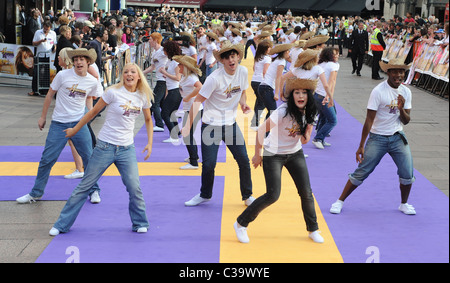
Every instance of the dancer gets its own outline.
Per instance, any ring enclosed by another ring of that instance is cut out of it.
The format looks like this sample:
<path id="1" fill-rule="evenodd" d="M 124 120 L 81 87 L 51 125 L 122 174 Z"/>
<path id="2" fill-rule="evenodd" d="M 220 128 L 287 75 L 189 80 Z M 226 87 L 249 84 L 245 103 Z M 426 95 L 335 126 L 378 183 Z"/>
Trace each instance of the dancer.
<path id="1" fill-rule="evenodd" d="M 301 199 L 303 213 L 309 237 L 315 242 L 320 243 L 324 241 L 318 230 L 318 225 L 315 211 L 314 198 L 312 194 L 307 166 L 303 152 L 302 145 L 309 141 L 313 127 L 312 125 L 316 111 L 313 95 L 317 81 L 292 78 L 287 81 L 284 94 L 287 103 L 281 105 L 260 127 L 257 134 L 255 152 L 252 162 L 255 168 L 262 165 L 266 182 L 266 193 L 254 201 L 237 219 L 234 226 L 238 240 L 243 243 L 249 243 L 247 227 L 265 209 L 277 201 L 281 192 L 281 184 L 282 168 L 286 167 L 295 183 Z M 261 150 L 264 146 L 264 153 L 262 157 Z M 266 139 L 264 140 L 267 132 L 270 132 Z"/>
<path id="2" fill-rule="evenodd" d="M 262 41 L 258 46 L 255 53 L 253 69 L 254 71 L 251 82 L 251 86 L 256 96 L 256 100 L 254 108 L 254 114 L 253 118 L 251 122 L 251 128 L 255 130 L 259 127 L 260 117 L 261 113 L 265 108 L 263 96 L 262 98 L 258 91 L 260 85 L 264 80 L 265 75 L 273 59 L 269 55 L 270 49 L 273 45 L 271 41 Z"/>
<path id="3" fill-rule="evenodd" d="M 208 77 L 199 94 L 191 107 L 190 114 L 191 117 L 195 117 L 199 114 L 200 105 L 204 102 L 204 111 L 202 121 L 202 142 L 201 146 L 203 162 L 202 167 L 202 184 L 200 193 L 184 204 L 187 206 L 195 206 L 211 200 L 215 175 L 215 170 L 220 142 L 224 141 L 238 163 L 239 169 L 240 187 L 242 198 L 248 206 L 254 199 L 252 196 L 252 184 L 250 163 L 247 152 L 244 137 L 236 121 L 238 103 L 245 115 L 251 111 L 250 107 L 246 104 L 246 96 L 245 92 L 248 87 L 248 69 L 238 64 L 244 54 L 244 46 L 241 44 L 234 45 L 225 40 L 220 51 L 214 53 L 217 60 L 223 64 L 223 68 L 218 69 Z M 188 119 L 182 131 L 183 136 L 188 136 L 193 123 L 192 119 Z"/>
<path id="4" fill-rule="evenodd" d="M 200 61 L 199 65 L 203 65 L 203 61 L 206 65 L 206 77 L 208 77 L 211 73 L 217 69 L 217 63 L 213 54 L 213 52 L 218 50 L 218 48 L 215 42 L 219 42 L 219 38 L 215 33 L 211 32 L 206 32 L 206 42 L 207 42 L 206 46 L 202 46 L 199 50 L 199 52 L 204 51 L 206 51 L 205 55 L 201 61 Z"/>
<path id="5" fill-rule="evenodd" d="M 57 92 L 55 106 L 43 153 L 39 165 L 35 183 L 30 193 L 15 200 L 21 204 L 34 202 L 42 198 L 51 170 L 68 141 L 69 137 L 65 137 L 63 130 L 73 127 L 83 116 L 85 112 L 86 99 L 90 96 L 96 96 L 98 83 L 96 79 L 88 73 L 89 64 L 95 63 L 96 53 L 94 49 L 88 50 L 84 48 L 67 51 L 70 58 L 75 66 L 70 69 L 64 70 L 57 73 L 51 84 L 45 99 L 40 119 L 38 121 L 38 126 L 41 131 L 45 127 L 48 110 Z M 78 133 L 70 137 L 78 153 L 82 157 L 84 168 L 86 168 L 93 150 L 91 134 L 86 126 L 80 128 Z M 92 196 L 93 192 L 101 191 L 97 183 L 92 183 L 89 188 L 88 194 Z"/>
<path id="6" fill-rule="evenodd" d="M 412 155 L 402 125 L 408 124 L 410 120 L 411 102 L 411 91 L 405 86 L 402 83 L 405 77 L 405 73 L 410 67 L 410 65 L 405 65 L 401 59 L 391 59 L 388 64 L 380 61 L 380 66 L 383 71 L 387 73 L 388 79 L 375 87 L 370 96 L 367 108 L 367 114 L 362 133 L 359 147 L 356 152 L 356 160 L 359 164 L 357 169 L 349 175 L 349 178 L 340 197 L 331 207 L 330 212 L 335 214 L 339 214 L 343 207 L 344 202 L 347 198 L 373 171 L 385 154 L 389 153 L 397 166 L 400 184 L 401 200 L 399 210 L 405 214 L 410 215 L 416 215 L 415 207 L 407 203 L 413 182 L 415 181 Z M 369 135 L 369 138 L 366 144 L 366 139 Z"/>
<path id="7" fill-rule="evenodd" d="M 125 65 L 121 79 L 119 83 L 108 88 L 91 111 L 86 114 L 74 127 L 65 130 L 66 137 L 72 137 L 105 107 L 108 106 L 105 122 L 98 135 L 98 141 L 82 180 L 73 192 L 62 211 L 58 219 L 49 232 L 50 236 L 55 236 L 62 232 L 68 232 L 75 221 L 86 199 L 90 187 L 98 180 L 111 164 L 115 164 L 119 172 L 129 194 L 129 212 L 132 223 L 132 230 L 139 233 L 146 233 L 149 226 L 146 214 L 145 202 L 140 186 L 138 167 L 133 139 L 135 122 L 140 113 L 144 112 L 145 123 L 148 139 L 148 143 L 142 152 L 148 151 L 144 159 L 148 159 L 152 151 L 153 133 L 153 124 L 150 112 L 151 102 L 153 95 L 144 75 L 140 68 L 134 62 Z"/>
<path id="8" fill-rule="evenodd" d="M 269 55 L 277 55 L 273 59 L 265 75 L 264 79 L 261 83 L 258 89 L 258 92 L 262 99 L 263 99 L 264 105 L 268 112 L 266 116 L 266 120 L 270 116 L 271 112 L 277 109 L 277 102 L 280 97 L 279 92 L 283 85 L 280 83 L 283 72 L 287 61 L 290 61 L 290 50 L 293 46 L 293 44 L 279 44 L 274 47 L 270 50 Z"/>
<path id="9" fill-rule="evenodd" d="M 339 49 L 337 48 L 329 47 L 322 50 L 319 57 L 318 66 L 322 67 L 328 85 L 330 89 L 330 96 L 327 103 L 322 103 L 327 95 L 327 94 L 320 80 L 314 95 L 319 111 L 319 118 L 317 124 L 317 132 L 312 142 L 315 147 L 319 149 L 324 149 L 324 146 L 331 146 L 331 144 L 325 142 L 325 138 L 329 135 L 332 130 L 337 124 L 336 110 L 334 104 L 334 91 L 338 73 L 340 66 L 338 62 L 339 56 Z M 330 107 L 329 105 L 334 105 Z"/>
<path id="10" fill-rule="evenodd" d="M 183 126 L 187 123 L 189 116 L 191 107 L 202 86 L 199 80 L 199 76 L 201 76 L 201 71 L 199 68 L 195 59 L 186 55 L 184 56 L 174 56 L 173 59 L 179 63 L 179 67 L 182 78 L 180 82 L 180 92 L 183 99 L 183 109 L 185 113 L 183 120 Z M 190 119 L 194 121 L 193 125 L 188 136 L 184 137 L 184 142 L 187 148 L 188 154 L 189 152 L 188 164 L 179 168 L 182 170 L 194 170 L 198 169 L 198 148 L 194 136 L 194 130 L 201 119 L 203 106 L 201 104 L 199 114 L 195 117 L 190 117 Z"/>

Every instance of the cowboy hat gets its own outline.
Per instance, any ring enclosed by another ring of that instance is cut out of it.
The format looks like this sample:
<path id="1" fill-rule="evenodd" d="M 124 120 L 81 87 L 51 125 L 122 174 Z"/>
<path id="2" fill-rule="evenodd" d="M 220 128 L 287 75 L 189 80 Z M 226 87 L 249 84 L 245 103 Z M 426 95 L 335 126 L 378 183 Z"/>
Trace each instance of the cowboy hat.
<path id="1" fill-rule="evenodd" d="M 240 30 L 236 28 L 233 28 L 231 29 L 232 33 L 236 34 L 237 36 L 241 36 L 242 35 Z"/>
<path id="2" fill-rule="evenodd" d="M 180 35 L 183 36 L 188 36 L 190 39 L 190 43 L 194 45 L 196 44 L 196 41 L 193 35 L 189 32 L 181 32 Z"/>
<path id="3" fill-rule="evenodd" d="M 393 58 L 395 59 L 391 59 L 388 63 L 386 63 L 382 61 L 379 62 L 380 68 L 385 72 L 386 72 L 390 69 L 401 69 L 408 70 L 411 66 L 413 64 L 405 65 L 404 60 L 403 60 L 399 58 Z"/>
<path id="4" fill-rule="evenodd" d="M 300 53 L 294 67 L 298 68 L 305 64 L 307 62 L 313 59 L 317 58 L 318 54 L 319 56 L 319 52 L 318 50 L 306 49 L 306 50 Z"/>
<path id="5" fill-rule="evenodd" d="M 243 44 L 231 44 L 231 42 L 227 40 L 222 42 L 222 46 L 220 50 L 218 51 L 213 51 L 213 55 L 219 63 L 221 59 L 220 55 L 224 53 L 232 50 L 236 50 L 241 58 L 243 58 L 245 48 Z"/>
<path id="6" fill-rule="evenodd" d="M 284 97 L 287 98 L 290 96 L 293 90 L 300 89 L 315 90 L 317 86 L 317 81 L 319 80 L 300 79 L 296 77 L 292 77 L 286 81 L 285 88 Z"/>
<path id="7" fill-rule="evenodd" d="M 206 32 L 205 34 L 209 37 L 214 39 L 214 40 L 218 42 L 219 40 L 219 38 L 216 33 L 210 32 Z"/>
<path id="8" fill-rule="evenodd" d="M 298 40 L 293 43 L 295 44 L 294 47 L 297 48 L 303 48 L 305 45 L 307 41 L 305 40 Z"/>
<path id="9" fill-rule="evenodd" d="M 260 33 L 258 37 L 260 38 L 269 37 L 272 35 L 270 32 L 264 31 Z"/>
<path id="10" fill-rule="evenodd" d="M 306 48 L 314 46 L 321 44 L 322 44 L 328 41 L 330 37 L 327 35 L 318 35 L 308 40 L 304 47 Z"/>
<path id="11" fill-rule="evenodd" d="M 270 50 L 269 55 L 272 55 L 280 53 L 291 49 L 294 45 L 292 44 L 278 44 Z"/>
<path id="12" fill-rule="evenodd" d="M 202 76 L 202 73 L 199 67 L 198 67 L 196 59 L 193 58 L 193 57 L 185 55 L 177 55 L 173 57 L 173 61 L 174 60 L 180 64 L 181 64 L 199 76 Z"/>
<path id="13" fill-rule="evenodd" d="M 79 49 L 67 50 L 67 54 L 69 58 L 73 61 L 73 58 L 77 56 L 83 56 L 89 58 L 91 64 L 95 62 L 97 58 L 97 54 L 95 50 L 95 49 L 92 48 L 88 50 L 89 49 L 83 48 L 77 48 Z"/>
<path id="14" fill-rule="evenodd" d="M 314 36 L 315 33 L 313 32 L 307 32 L 303 34 L 300 36 L 301 41 L 302 40 L 307 40 L 313 36 Z"/>

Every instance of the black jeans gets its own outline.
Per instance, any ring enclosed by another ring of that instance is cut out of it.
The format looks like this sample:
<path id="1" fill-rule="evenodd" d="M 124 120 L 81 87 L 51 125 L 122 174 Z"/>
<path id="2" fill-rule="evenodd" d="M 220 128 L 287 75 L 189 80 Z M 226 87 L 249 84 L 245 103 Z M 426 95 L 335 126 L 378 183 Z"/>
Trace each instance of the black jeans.
<path id="1" fill-rule="evenodd" d="M 383 51 L 374 51 L 372 50 L 373 57 L 372 68 L 372 78 L 374 78 L 375 79 L 380 77 L 379 72 L 380 67 L 379 65 L 379 61 L 380 61 L 382 57 Z"/>
<path id="2" fill-rule="evenodd" d="M 153 91 L 154 93 L 154 103 L 152 104 L 151 111 L 154 117 L 155 121 L 155 126 L 162 128 L 164 127 L 163 118 L 162 120 L 161 111 L 161 105 L 165 95 L 166 91 L 166 82 L 164 81 L 157 81 L 157 82 Z"/>
<path id="3" fill-rule="evenodd" d="M 261 113 L 265 108 L 264 101 L 260 94 L 259 93 L 258 89 L 260 84 L 260 82 L 252 81 L 251 84 L 251 86 L 254 92 L 256 97 L 256 101 L 254 107 L 254 112 L 255 112 L 251 122 L 251 126 L 255 126 L 258 127 L 260 123 L 259 122 Z"/>
<path id="4" fill-rule="evenodd" d="M 302 208 L 307 231 L 312 232 L 318 230 L 318 225 L 315 210 L 314 199 L 310 184 L 309 175 L 303 152 L 303 148 L 294 154 L 280 155 L 273 155 L 267 152 L 264 153 L 263 162 L 263 167 L 266 183 L 266 193 L 257 199 L 237 218 L 237 222 L 242 226 L 247 227 L 250 222 L 254 221 L 260 212 L 278 200 L 281 192 L 281 179 L 283 166 L 287 168 L 297 188 L 301 201 Z"/>
<path id="5" fill-rule="evenodd" d="M 363 65 L 365 53 L 360 51 L 356 49 L 354 51 L 352 48 L 352 62 L 353 70 L 356 70 L 358 74 L 361 70 Z"/>
<path id="6" fill-rule="evenodd" d="M 182 101 L 182 98 L 178 87 L 175 89 L 169 90 L 167 95 L 163 101 L 161 107 L 161 116 L 168 129 L 170 133 L 170 138 L 177 139 L 179 134 L 178 119 L 176 113 L 179 108 Z"/>
<path id="7" fill-rule="evenodd" d="M 251 45 L 253 45 L 256 51 L 257 46 L 256 48 L 256 44 L 253 39 L 249 39 L 251 40 L 247 40 L 245 48 L 244 59 L 248 58 L 247 57 L 247 53 L 248 49 L 250 46 Z"/>
<path id="8" fill-rule="evenodd" d="M 201 110 L 194 119 L 190 132 L 190 135 L 186 137 L 183 139 L 189 154 L 189 158 L 190 162 L 189 163 L 193 166 L 198 166 L 198 158 L 199 160 L 198 152 L 198 148 L 197 143 L 194 137 L 194 132 L 196 128 L 199 121 L 201 121 L 203 114 L 203 110 Z M 189 116 L 190 111 L 186 111 L 184 115 L 183 123 L 183 127 L 184 127 L 186 123 Z"/>
<path id="9" fill-rule="evenodd" d="M 277 109 L 277 103 L 274 98 L 274 89 L 268 85 L 264 85 L 260 84 L 258 91 L 259 96 L 263 99 L 264 105 L 268 112 L 265 119 L 269 118 L 272 112 L 273 111 Z"/>

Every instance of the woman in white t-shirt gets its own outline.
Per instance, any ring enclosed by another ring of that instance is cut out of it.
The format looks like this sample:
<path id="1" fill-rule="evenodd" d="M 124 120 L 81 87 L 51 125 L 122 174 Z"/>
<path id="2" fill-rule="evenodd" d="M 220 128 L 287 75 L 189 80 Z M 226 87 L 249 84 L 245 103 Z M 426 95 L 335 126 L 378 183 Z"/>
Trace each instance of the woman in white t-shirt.
<path id="1" fill-rule="evenodd" d="M 180 82 L 180 92 L 183 99 L 183 111 L 184 109 L 183 128 L 189 119 L 190 111 L 192 105 L 202 86 L 201 82 L 199 80 L 199 76 L 201 76 L 201 71 L 197 64 L 197 61 L 191 57 L 184 55 L 186 56 L 175 56 L 173 59 L 179 63 L 180 72 L 182 75 Z M 202 117 L 202 113 L 203 106 L 200 106 L 200 111 L 196 118 L 192 117 L 191 118 L 194 122 L 189 135 L 184 138 L 184 142 L 189 153 L 188 164 L 181 167 L 181 170 L 192 170 L 198 169 L 198 149 L 197 144 L 194 138 L 194 131 Z"/>
<path id="2" fill-rule="evenodd" d="M 284 69 L 288 60 L 290 60 L 290 49 L 292 48 L 292 44 L 279 44 L 270 50 L 269 55 L 276 55 L 273 60 L 268 69 L 258 89 L 259 94 L 263 99 L 265 107 L 268 112 L 266 119 L 270 116 L 271 112 L 277 108 L 277 102 L 279 99 L 279 91 L 282 87 L 280 80 L 283 74 Z"/>
<path id="3" fill-rule="evenodd" d="M 166 79 L 167 93 L 161 105 L 161 116 L 170 133 L 170 137 L 162 142 L 175 144 L 179 142 L 178 138 L 179 134 L 178 119 L 176 115 L 181 103 L 182 99 L 179 88 L 179 83 L 181 79 L 181 74 L 177 63 L 173 58 L 175 56 L 182 55 L 179 45 L 173 41 L 167 41 L 164 45 L 164 52 L 169 60 L 168 61 L 165 68 L 161 66 L 160 71 Z"/>
<path id="4" fill-rule="evenodd" d="M 206 51 L 205 55 L 199 64 L 202 65 L 203 60 L 206 65 L 206 77 L 208 77 L 211 73 L 217 69 L 217 63 L 215 58 L 213 54 L 213 52 L 218 50 L 216 43 L 219 39 L 217 35 L 215 33 L 211 32 L 205 32 L 207 41 L 206 39 L 207 44 L 199 49 L 199 52 L 204 51 Z"/>
<path id="5" fill-rule="evenodd" d="M 92 110 L 87 113 L 74 127 L 65 130 L 67 137 L 72 137 L 89 121 L 99 113 L 107 105 L 105 122 L 99 133 L 97 144 L 93 152 L 83 178 L 68 200 L 59 217 L 49 233 L 53 236 L 69 231 L 86 200 L 90 189 L 113 162 L 121 175 L 122 180 L 129 194 L 129 212 L 132 223 L 132 230 L 139 233 L 146 233 L 149 225 L 146 213 L 145 203 L 140 185 L 137 159 L 134 144 L 134 128 L 136 119 L 143 111 L 148 138 L 148 143 L 142 152 L 148 151 L 144 159 L 148 159 L 151 153 L 153 140 L 153 124 L 150 112 L 151 102 L 153 94 L 141 69 L 135 63 L 129 63 L 124 68 L 120 82 L 107 89 Z"/>
<path id="6" fill-rule="evenodd" d="M 319 81 L 314 97 L 319 108 L 319 118 L 317 123 L 316 134 L 312 142 L 318 149 L 324 149 L 324 146 L 330 146 L 330 144 L 325 142 L 325 138 L 329 135 L 332 130 L 337 124 L 336 110 L 333 102 L 333 98 L 337 75 L 340 66 L 337 62 L 339 58 L 339 49 L 337 48 L 329 47 L 322 50 L 319 59 L 318 66 L 322 67 L 329 87 L 331 96 L 328 103 L 322 103 L 326 96 L 326 92 L 321 81 Z M 334 107 L 327 107 L 331 103 Z"/>
<path id="7" fill-rule="evenodd" d="M 306 161 L 303 152 L 302 145 L 308 142 L 312 133 L 314 117 L 316 113 L 316 108 L 313 96 L 317 81 L 293 78 L 287 81 L 284 96 L 287 102 L 283 104 L 259 127 L 256 140 L 255 153 L 252 162 L 255 168 L 262 165 L 266 183 L 266 193 L 257 199 L 237 218 L 234 227 L 238 240 L 243 243 L 248 243 L 247 226 L 265 209 L 277 201 L 281 193 L 282 175 L 282 168 L 286 167 L 295 183 L 301 199 L 303 213 L 309 237 L 315 242 L 320 243 L 324 241 L 319 232 L 315 208 Z M 264 146 L 264 154 L 261 153 Z M 268 131 L 269 135 L 265 138 Z"/>
<path id="8" fill-rule="evenodd" d="M 254 109 L 254 115 L 251 124 L 251 128 L 257 128 L 259 125 L 260 116 L 265 107 L 263 97 L 259 94 L 258 90 L 261 83 L 264 79 L 266 73 L 273 59 L 268 55 L 271 47 L 272 47 L 272 42 L 268 41 L 263 41 L 258 45 L 254 59 L 253 74 L 251 82 L 251 86 L 255 94 L 256 98 Z"/>
<path id="9" fill-rule="evenodd" d="M 251 28 L 251 24 L 249 21 L 246 25 L 246 31 L 245 29 L 246 37 L 247 39 L 245 48 L 244 59 L 248 58 L 247 57 L 247 52 L 250 45 L 253 45 L 256 51 L 256 44 L 254 40 L 254 36 L 253 31 Z"/>

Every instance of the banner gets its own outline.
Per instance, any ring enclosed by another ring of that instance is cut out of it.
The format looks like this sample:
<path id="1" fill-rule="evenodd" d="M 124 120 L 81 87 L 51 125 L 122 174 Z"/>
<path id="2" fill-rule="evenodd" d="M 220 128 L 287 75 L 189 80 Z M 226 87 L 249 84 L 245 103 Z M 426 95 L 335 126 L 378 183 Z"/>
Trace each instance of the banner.
<path id="1" fill-rule="evenodd" d="M 0 43 L 0 77 L 18 78 L 21 79 L 32 80 L 34 64 L 34 46 L 18 45 L 12 44 Z"/>

